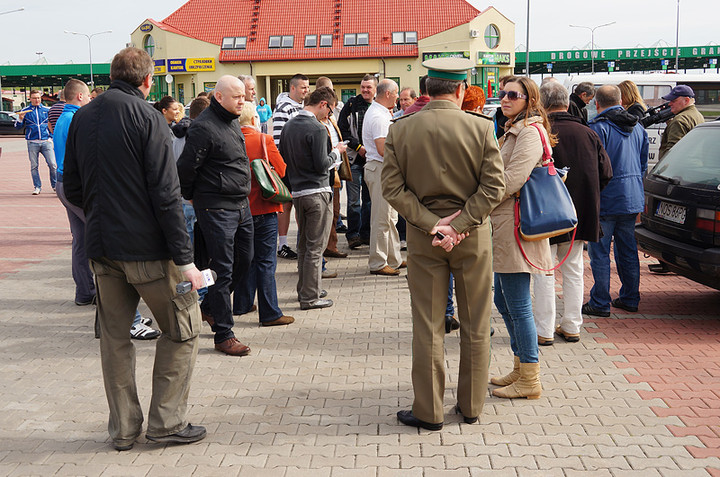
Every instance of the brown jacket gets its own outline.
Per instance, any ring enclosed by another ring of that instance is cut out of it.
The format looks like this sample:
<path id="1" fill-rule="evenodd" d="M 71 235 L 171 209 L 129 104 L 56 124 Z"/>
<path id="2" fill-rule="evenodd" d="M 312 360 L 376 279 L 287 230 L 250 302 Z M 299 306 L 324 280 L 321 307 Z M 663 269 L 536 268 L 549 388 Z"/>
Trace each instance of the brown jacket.
<path id="1" fill-rule="evenodd" d="M 493 210 L 491 217 L 493 228 L 493 271 L 497 273 L 544 273 L 529 265 L 523 257 L 514 235 L 514 194 L 520 191 L 533 169 L 542 164 L 543 147 L 538 130 L 529 125 L 536 122 L 542 124 L 542 118 L 535 116 L 528 118 L 528 127 L 522 119 L 511 126 L 505 133 L 501 153 L 504 166 L 504 175 L 506 187 L 502 202 Z M 539 267 L 548 269 L 553 267 L 548 239 L 532 242 L 521 240 L 524 250 L 530 261 Z M 546 139 L 549 144 L 549 139 L 543 129 Z"/>
<path id="2" fill-rule="evenodd" d="M 426 232 L 430 231 L 442 217 L 450 215 L 458 210 L 463 212 L 450 223 L 457 232 L 465 232 L 472 227 L 485 222 L 492 209 L 499 203 L 505 188 L 502 175 L 502 164 L 492 121 L 476 114 L 463 112 L 456 104 L 445 100 L 430 101 L 420 112 L 399 118 L 390 128 L 385 144 L 385 152 L 382 173 L 383 196 L 412 225 Z"/>

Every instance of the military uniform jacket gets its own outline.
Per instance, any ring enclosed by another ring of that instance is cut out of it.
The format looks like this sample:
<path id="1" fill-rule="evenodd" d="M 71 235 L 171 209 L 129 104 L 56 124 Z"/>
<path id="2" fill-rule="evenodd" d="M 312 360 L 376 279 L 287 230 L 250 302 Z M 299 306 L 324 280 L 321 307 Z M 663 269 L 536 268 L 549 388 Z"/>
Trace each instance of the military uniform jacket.
<path id="1" fill-rule="evenodd" d="M 694 104 L 684 109 L 668 122 L 667 126 L 662 135 L 659 151 L 659 158 L 661 158 L 681 139 L 692 129 L 699 124 L 704 123 L 704 117 L 697 109 Z"/>
<path id="2" fill-rule="evenodd" d="M 442 217 L 450 215 L 458 210 L 463 212 L 450 223 L 456 231 L 463 232 L 486 221 L 489 214 L 501 200 L 505 189 L 501 159 L 492 121 L 478 115 L 464 112 L 455 104 L 446 100 L 433 100 L 419 112 L 399 118 L 390 128 L 385 144 L 383 168 L 381 177 L 384 197 L 410 224 L 426 232 L 430 231 Z"/>

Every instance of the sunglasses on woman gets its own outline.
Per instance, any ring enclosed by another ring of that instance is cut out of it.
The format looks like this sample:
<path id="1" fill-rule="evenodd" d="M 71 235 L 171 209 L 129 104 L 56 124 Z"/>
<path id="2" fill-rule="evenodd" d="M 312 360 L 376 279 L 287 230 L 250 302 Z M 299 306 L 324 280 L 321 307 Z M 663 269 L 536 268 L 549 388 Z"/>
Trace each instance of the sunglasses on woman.
<path id="1" fill-rule="evenodd" d="M 509 100 L 514 101 L 520 99 L 527 99 L 528 97 L 527 95 L 514 91 L 507 91 L 501 90 L 498 94 L 498 98 L 502 99 L 507 96 Z"/>

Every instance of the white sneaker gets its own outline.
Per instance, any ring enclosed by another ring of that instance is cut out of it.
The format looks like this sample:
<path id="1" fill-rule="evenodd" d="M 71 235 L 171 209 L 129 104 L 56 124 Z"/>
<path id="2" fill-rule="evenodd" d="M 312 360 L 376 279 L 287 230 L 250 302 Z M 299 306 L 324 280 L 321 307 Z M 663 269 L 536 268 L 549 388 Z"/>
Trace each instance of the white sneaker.
<path id="1" fill-rule="evenodd" d="M 143 340 L 148 340 L 155 339 L 160 336 L 161 332 L 150 327 L 142 323 L 138 323 L 138 324 L 131 327 L 130 334 L 132 339 Z"/>
<path id="2" fill-rule="evenodd" d="M 141 316 L 140 323 L 141 323 L 147 326 L 151 326 L 153 322 L 152 318 Z"/>
<path id="3" fill-rule="evenodd" d="M 32 195 L 39 195 L 41 191 L 41 188 L 37 187 L 33 189 Z"/>

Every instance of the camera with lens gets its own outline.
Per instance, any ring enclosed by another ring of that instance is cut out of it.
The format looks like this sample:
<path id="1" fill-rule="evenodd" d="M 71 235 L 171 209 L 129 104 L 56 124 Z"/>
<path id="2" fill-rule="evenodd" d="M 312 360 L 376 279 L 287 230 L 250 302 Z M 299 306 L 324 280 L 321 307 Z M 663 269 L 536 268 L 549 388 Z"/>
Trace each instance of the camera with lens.
<path id="1" fill-rule="evenodd" d="M 669 102 L 660 105 L 653 108 L 650 108 L 645 112 L 646 116 L 639 121 L 642 126 L 646 128 L 655 124 L 661 123 L 666 121 L 674 117 L 674 113 L 672 113 Z"/>

